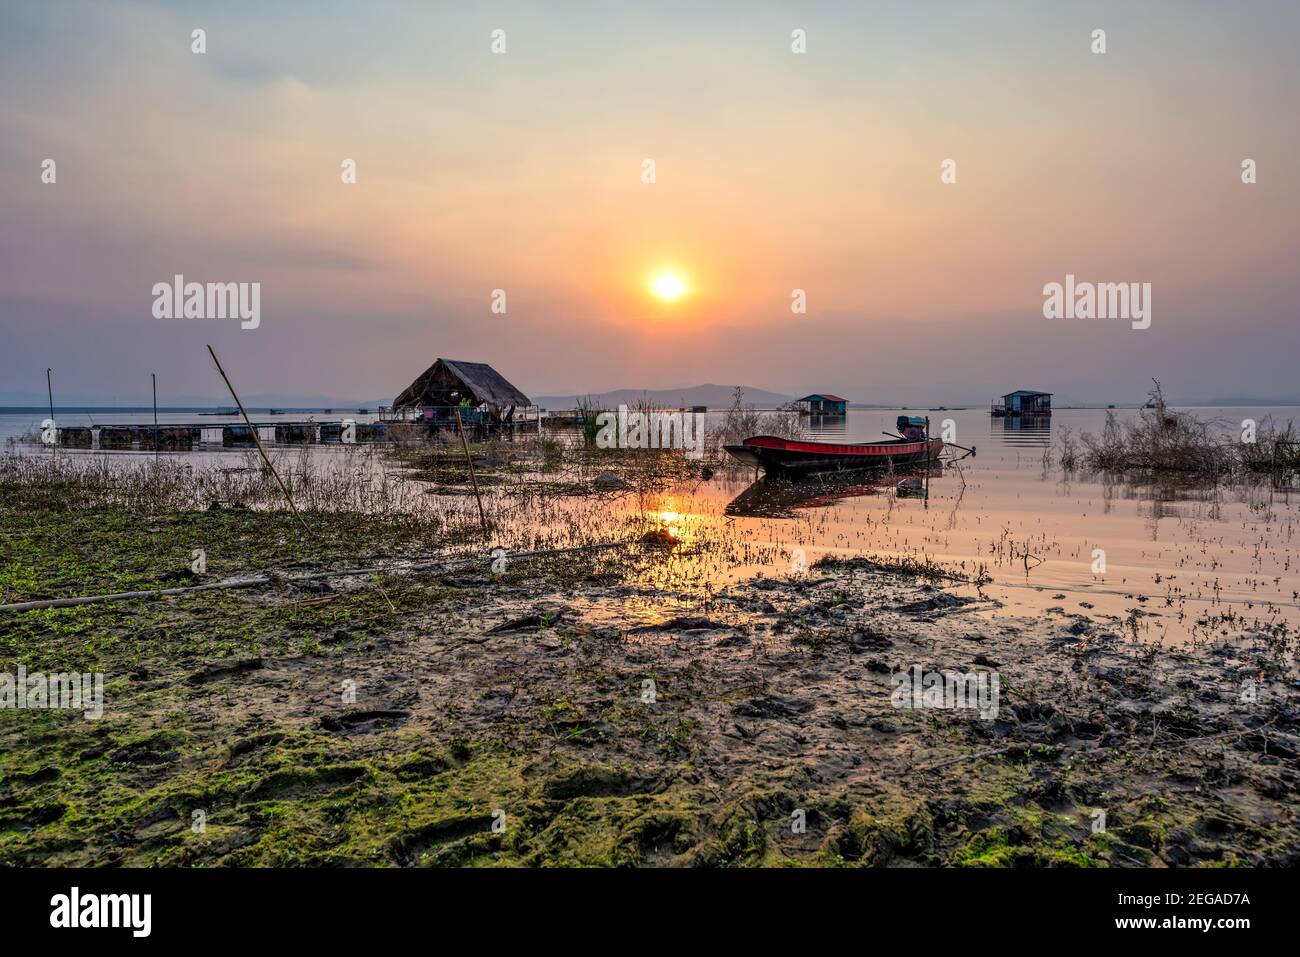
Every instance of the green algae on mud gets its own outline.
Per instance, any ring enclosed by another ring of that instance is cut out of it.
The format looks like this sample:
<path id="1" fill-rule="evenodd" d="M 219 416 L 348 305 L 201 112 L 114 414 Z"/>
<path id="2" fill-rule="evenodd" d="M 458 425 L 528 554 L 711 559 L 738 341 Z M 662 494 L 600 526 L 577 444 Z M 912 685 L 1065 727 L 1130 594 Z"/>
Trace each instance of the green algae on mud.
<path id="1" fill-rule="evenodd" d="M 310 585 L 280 580 L 264 588 L 22 613 L 0 623 L 0 668 L 103 670 L 109 702 L 99 722 L 57 711 L 0 713 L 0 863 L 14 865 L 717 866 L 1074 866 L 1294 864 L 1298 858 L 1294 653 L 1252 633 L 1225 637 L 1216 647 L 1155 653 L 1126 639 L 1122 622 L 1076 614 L 987 621 L 963 614 L 970 600 L 943 600 L 936 569 L 830 561 L 795 579 L 755 579 L 712 593 L 644 586 L 625 554 L 517 562 L 498 575 L 487 565 L 366 580 L 345 576 Z M 288 513 L 236 510 L 142 513 L 116 508 L 36 509 L 0 508 L 0 601 L 137 589 L 188 581 L 191 549 L 205 548 L 210 577 L 351 567 L 358 555 L 394 560 L 461 543 L 456 532 L 353 513 L 308 513 L 309 538 Z M 983 722 L 958 713 L 901 711 L 890 706 L 888 674 L 909 665 L 998 669 L 1006 692 L 997 721 Z M 1234 693 L 1244 675 L 1259 682 L 1260 701 L 1242 708 Z"/>

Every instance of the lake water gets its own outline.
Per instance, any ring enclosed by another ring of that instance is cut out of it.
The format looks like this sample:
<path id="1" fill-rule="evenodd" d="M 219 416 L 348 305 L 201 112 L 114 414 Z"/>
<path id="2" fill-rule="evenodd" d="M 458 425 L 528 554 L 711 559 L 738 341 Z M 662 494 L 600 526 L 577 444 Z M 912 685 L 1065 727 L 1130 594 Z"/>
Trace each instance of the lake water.
<path id="1" fill-rule="evenodd" d="M 1049 420 L 996 419 L 983 408 L 947 411 L 905 410 L 930 417 L 936 435 L 948 419 L 956 442 L 977 452 L 926 476 L 918 489 L 898 488 L 901 478 L 811 479 L 795 484 L 754 481 L 750 470 L 720 471 L 714 478 L 649 493 L 521 500 L 518 487 L 484 489 L 506 547 L 523 548 L 606 540 L 641 522 L 668 528 L 682 544 L 682 557 L 663 563 L 653 581 L 669 593 L 688 597 L 750 574 L 785 574 L 826 554 L 888 556 L 939 562 L 972 575 L 983 570 L 994 579 L 981 593 L 1011 612 L 1111 614 L 1148 639 L 1175 641 L 1210 638 L 1220 631 L 1251 626 L 1294 629 L 1300 624 L 1300 557 L 1296 552 L 1298 491 L 1273 488 L 1265 476 L 1256 484 L 1196 484 L 1169 477 L 1151 481 L 1116 481 L 1097 476 L 1065 476 L 1057 465 L 1044 467 L 1043 454 L 1067 429 L 1075 435 L 1102 430 L 1106 410 L 1060 410 Z M 811 433 L 838 441 L 874 439 L 893 428 L 898 411 L 851 410 L 846 418 L 811 421 Z M 1285 421 L 1300 417 L 1300 407 L 1190 409 L 1222 426 L 1226 442 L 1239 435 L 1243 419 Z M 152 414 L 60 415 L 60 425 L 152 422 Z M 38 412 L 0 413 L 0 438 L 21 434 L 45 417 Z M 472 498 L 439 495 L 439 505 L 473 522 Z M 238 421 L 189 413 L 160 413 L 160 423 Z M 326 418 L 370 418 L 345 409 Z M 202 453 L 203 457 L 246 457 L 246 452 Z M 996 614 L 987 603 L 973 614 Z M 1121 419 L 1137 414 L 1132 410 L 1116 410 Z M 111 453 L 131 460 L 141 453 Z M 710 412 L 708 426 L 722 421 Z"/>
<path id="2" fill-rule="evenodd" d="M 625 503 L 626 510 L 657 518 L 685 545 L 699 544 L 705 557 L 667 573 L 661 584 L 670 589 L 686 578 L 715 585 L 746 574 L 788 574 L 799 559 L 810 565 L 823 555 L 865 555 L 933 561 L 970 574 L 986 572 L 994 581 L 979 591 L 1011 612 L 1110 615 L 1122 623 L 1117 630 L 1164 642 L 1202 640 L 1252 627 L 1293 630 L 1300 625 L 1300 555 L 1296 555 L 1299 491 L 1273 488 L 1265 476 L 1258 484 L 1189 483 L 1170 476 L 1152 481 L 1118 481 L 1076 474 L 1067 478 L 1058 466 L 1044 467 L 1043 452 L 1064 433 L 1100 433 L 1106 410 L 1064 410 L 1036 422 L 991 418 L 986 408 L 950 411 L 906 410 L 930 417 L 935 434 L 950 419 L 954 441 L 977 452 L 926 477 L 919 490 L 897 488 L 902 478 L 808 479 L 795 483 L 754 482 L 752 471 L 743 470 Z M 898 411 L 851 410 L 846 418 L 812 421 L 812 433 L 838 441 L 870 440 L 893 428 Z M 1221 425 L 1226 442 L 1239 435 L 1243 419 L 1286 421 L 1300 416 L 1297 408 L 1205 408 L 1189 410 Z M 598 528 L 604 516 L 582 501 L 572 519 Z M 1115 410 L 1120 419 L 1138 414 L 1133 410 Z"/>

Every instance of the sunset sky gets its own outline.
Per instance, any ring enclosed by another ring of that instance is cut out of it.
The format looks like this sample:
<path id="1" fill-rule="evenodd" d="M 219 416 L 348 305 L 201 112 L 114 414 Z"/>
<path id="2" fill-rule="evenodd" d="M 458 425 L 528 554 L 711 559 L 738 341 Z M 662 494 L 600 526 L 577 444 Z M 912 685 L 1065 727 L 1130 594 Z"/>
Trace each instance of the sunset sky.
<path id="1" fill-rule="evenodd" d="M 203 345 L 211 342 L 247 393 L 390 399 L 438 356 L 489 362 L 531 395 L 740 382 L 793 395 L 821 389 L 869 403 L 976 403 L 1018 387 L 1047 389 L 1074 401 L 1135 401 L 1157 375 L 1174 398 L 1299 396 L 1300 256 L 1299 4 L 963 2 L 738 3 L 23 2 L 0 6 L 0 405 L 43 396 L 48 365 L 64 393 L 86 399 L 141 399 L 157 370 L 161 395 L 225 397 Z M 1044 319 L 1042 287 L 1070 273 L 1085 281 L 1152 283 L 1153 325 L 1139 332 L 1123 321 Z M 151 287 L 180 273 L 193 282 L 261 282 L 261 327 L 242 331 L 235 320 L 155 320 Z M 654 295 L 653 282 L 667 272 L 683 281 L 672 302 Z M 790 313 L 793 289 L 806 290 L 807 314 Z M 1241 183 L 1243 159 L 1258 163 L 1258 183 Z M 57 161 L 57 183 L 41 183 L 43 159 Z M 941 183 L 940 163 L 956 160 L 957 183 Z M 806 30 L 807 53 L 791 53 L 793 29 Z M 341 162 L 356 160 L 357 184 L 341 182 Z M 194 28 L 206 30 L 206 54 L 190 52 Z M 506 290 L 507 313 L 492 314 L 493 289 Z M 1095 28 L 1106 30 L 1106 54 L 1090 52 Z M 494 29 L 505 30 L 506 53 L 491 52 Z M 656 182 L 641 182 L 645 159 L 655 161 Z"/>

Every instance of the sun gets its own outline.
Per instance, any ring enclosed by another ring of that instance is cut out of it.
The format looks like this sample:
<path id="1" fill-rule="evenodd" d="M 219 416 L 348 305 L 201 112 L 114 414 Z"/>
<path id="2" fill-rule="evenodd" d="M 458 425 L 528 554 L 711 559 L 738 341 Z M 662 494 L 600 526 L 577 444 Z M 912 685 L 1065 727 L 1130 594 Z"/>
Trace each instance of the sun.
<path id="1" fill-rule="evenodd" d="M 680 273 L 668 271 L 660 273 L 653 278 L 650 287 L 655 296 L 666 302 L 671 302 L 679 299 L 685 295 L 688 290 L 687 283 L 684 277 Z"/>

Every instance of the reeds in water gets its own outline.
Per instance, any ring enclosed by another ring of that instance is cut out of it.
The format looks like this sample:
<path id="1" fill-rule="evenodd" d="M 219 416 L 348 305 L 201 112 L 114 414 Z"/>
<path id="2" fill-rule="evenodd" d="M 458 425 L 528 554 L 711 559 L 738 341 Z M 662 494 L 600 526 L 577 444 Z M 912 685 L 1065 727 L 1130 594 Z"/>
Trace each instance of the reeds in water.
<path id="1" fill-rule="evenodd" d="M 1292 421 L 1280 427 L 1267 417 L 1234 437 L 1232 425 L 1200 418 L 1194 413 L 1169 409 L 1156 380 L 1149 407 L 1141 409 L 1134 420 L 1122 422 L 1110 411 L 1100 435 L 1086 433 L 1080 437 L 1082 453 L 1075 448 L 1072 435 L 1064 437 L 1069 447 L 1062 447 L 1061 462 L 1069 470 L 1076 461 L 1092 471 L 1167 471 L 1215 477 L 1296 467 L 1296 445 Z"/>

